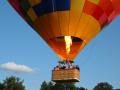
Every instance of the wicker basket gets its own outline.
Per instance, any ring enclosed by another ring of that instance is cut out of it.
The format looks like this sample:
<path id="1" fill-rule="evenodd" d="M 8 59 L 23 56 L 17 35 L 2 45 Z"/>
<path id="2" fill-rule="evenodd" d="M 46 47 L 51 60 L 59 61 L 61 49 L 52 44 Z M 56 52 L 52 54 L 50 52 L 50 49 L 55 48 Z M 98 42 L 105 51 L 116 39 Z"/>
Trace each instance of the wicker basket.
<path id="1" fill-rule="evenodd" d="M 80 78 L 80 71 L 77 69 L 62 69 L 58 70 L 52 70 L 52 81 L 57 82 L 79 82 Z"/>

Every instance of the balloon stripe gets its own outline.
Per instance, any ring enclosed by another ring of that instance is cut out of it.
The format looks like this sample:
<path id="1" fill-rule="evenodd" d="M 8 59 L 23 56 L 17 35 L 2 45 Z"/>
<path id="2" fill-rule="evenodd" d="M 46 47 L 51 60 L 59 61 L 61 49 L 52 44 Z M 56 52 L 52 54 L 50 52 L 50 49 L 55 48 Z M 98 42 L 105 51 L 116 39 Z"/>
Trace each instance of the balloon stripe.
<path id="1" fill-rule="evenodd" d="M 34 8 L 30 8 L 27 13 L 29 17 L 30 17 L 33 22 L 37 19 L 37 16 L 33 9 Z"/>
<path id="2" fill-rule="evenodd" d="M 61 11 L 70 10 L 70 0 L 55 0 L 56 6 L 56 10 L 54 11 Z"/>
<path id="3" fill-rule="evenodd" d="M 61 11 L 56 13 L 58 13 L 59 22 L 61 31 L 61 35 L 64 36 L 69 36 L 69 11 Z"/>
<path id="4" fill-rule="evenodd" d="M 83 12 L 94 17 L 97 21 L 98 20 L 101 25 L 102 26 L 103 26 L 107 19 L 107 15 L 106 14 L 103 10 L 102 8 L 95 4 L 89 1 L 86 1 L 84 8 L 84 11 Z"/>
<path id="5" fill-rule="evenodd" d="M 60 11 L 70 10 L 70 0 L 52 0 L 54 1 L 50 0 L 43 0 L 40 4 L 36 5 L 33 7 L 35 11 L 38 16 L 41 16 L 45 14 L 50 13 L 54 11 Z M 55 8 L 53 11 L 53 2 L 55 6 Z"/>
<path id="6" fill-rule="evenodd" d="M 56 38 L 57 37 L 61 36 L 61 33 L 58 21 L 58 17 L 57 12 L 55 12 L 47 14 L 47 16 L 49 20 L 50 26 Z"/>
<path id="7" fill-rule="evenodd" d="M 40 3 L 41 3 L 42 0 L 28 0 L 28 1 L 32 7 Z"/>
<path id="8" fill-rule="evenodd" d="M 85 2 L 85 0 L 71 0 L 70 14 L 69 28 L 69 34 L 70 36 L 74 36 L 78 27 L 78 24 L 80 20 L 82 13 Z"/>
<path id="9" fill-rule="evenodd" d="M 20 2 L 19 0 L 9 0 L 9 2 L 19 14 L 21 16 L 25 19 L 25 13 L 21 7 Z"/>
<path id="10" fill-rule="evenodd" d="M 92 3 L 97 4 L 101 1 L 99 0 L 86 0 Z"/>
<path id="11" fill-rule="evenodd" d="M 31 6 L 30 5 L 27 0 L 21 0 L 20 3 L 21 7 L 27 12 Z"/>
<path id="12" fill-rule="evenodd" d="M 113 5 L 115 9 L 116 14 L 120 14 L 120 0 L 111 0 Z"/>
<path id="13" fill-rule="evenodd" d="M 114 9 L 112 2 L 109 0 L 100 0 L 99 6 L 102 8 L 107 15 L 108 16 L 110 16 L 111 12 L 112 13 Z"/>
<path id="14" fill-rule="evenodd" d="M 96 19 L 91 16 L 84 13 L 83 13 L 80 20 L 77 31 L 76 30 L 77 34 L 76 32 L 75 36 L 81 38 L 83 41 L 84 39 L 87 44 L 93 36 L 95 36 L 99 31 L 100 33 L 101 27 L 99 23 Z M 89 37 L 90 36 L 92 37 Z M 88 37 L 90 38 L 87 38 Z"/>

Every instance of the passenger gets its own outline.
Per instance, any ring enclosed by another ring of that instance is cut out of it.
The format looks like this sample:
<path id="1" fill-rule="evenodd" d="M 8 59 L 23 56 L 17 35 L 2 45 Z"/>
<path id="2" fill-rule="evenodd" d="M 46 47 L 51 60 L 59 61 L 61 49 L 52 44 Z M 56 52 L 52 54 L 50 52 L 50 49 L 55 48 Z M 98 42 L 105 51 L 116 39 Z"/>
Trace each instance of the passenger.
<path id="1" fill-rule="evenodd" d="M 67 66 L 63 66 L 62 69 L 65 69 L 66 67 Z"/>
<path id="2" fill-rule="evenodd" d="M 66 65 L 65 69 L 69 69 L 68 65 L 67 67 Z"/>
<path id="3" fill-rule="evenodd" d="M 73 65 L 73 69 L 76 69 L 76 65 Z"/>
<path id="4" fill-rule="evenodd" d="M 59 70 L 62 66 L 60 62 L 58 66 L 59 68 Z"/>
<path id="5" fill-rule="evenodd" d="M 56 66 L 54 70 L 59 70 L 59 66 Z"/>
<path id="6" fill-rule="evenodd" d="M 79 66 L 77 65 L 76 64 L 76 69 L 80 70 Z"/>
<path id="7" fill-rule="evenodd" d="M 73 69 L 73 65 L 70 65 L 70 69 Z"/>

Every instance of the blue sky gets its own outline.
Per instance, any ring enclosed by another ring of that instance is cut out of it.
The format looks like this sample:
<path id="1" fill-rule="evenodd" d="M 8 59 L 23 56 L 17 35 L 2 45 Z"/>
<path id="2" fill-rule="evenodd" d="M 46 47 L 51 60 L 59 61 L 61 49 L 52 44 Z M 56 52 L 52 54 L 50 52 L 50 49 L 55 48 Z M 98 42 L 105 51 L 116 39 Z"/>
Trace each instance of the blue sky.
<path id="1" fill-rule="evenodd" d="M 27 90 L 39 90 L 40 85 L 42 81 L 47 80 L 45 81 L 50 81 L 51 79 L 51 72 L 52 68 L 56 65 L 59 59 L 55 53 L 51 50 L 38 34 L 34 31 L 33 31 L 31 27 L 27 25 L 24 21 L 11 7 L 8 3 L 7 0 L 0 0 L 0 65 L 10 62 L 13 62 L 21 65 L 25 65 L 33 69 L 35 71 L 31 73 L 21 73 L 8 71 L 0 69 L 0 80 L 4 80 L 6 76 L 10 76 L 12 75 L 17 76 L 23 79 Z M 104 81 L 106 81 L 113 85 L 116 88 L 120 88 L 120 36 L 120 16 L 118 16 L 109 26 L 105 27 L 101 33 L 89 43 L 83 51 L 76 57 L 75 62 L 75 63 L 79 65 L 81 69 L 81 81 L 75 85 L 79 86 L 82 86 L 87 88 L 90 90 L 98 83 Z"/>

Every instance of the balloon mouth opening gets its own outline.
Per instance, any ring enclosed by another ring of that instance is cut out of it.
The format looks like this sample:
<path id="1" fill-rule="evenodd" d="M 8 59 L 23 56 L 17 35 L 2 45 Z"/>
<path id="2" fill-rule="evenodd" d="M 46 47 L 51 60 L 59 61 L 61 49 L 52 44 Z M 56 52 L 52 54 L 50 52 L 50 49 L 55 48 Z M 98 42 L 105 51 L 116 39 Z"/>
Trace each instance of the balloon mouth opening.
<path id="1" fill-rule="evenodd" d="M 65 52 L 64 50 L 65 54 L 64 52 L 65 56 L 64 59 L 62 56 L 62 60 L 65 61 L 73 61 L 73 58 L 74 57 L 76 56 L 74 55 L 75 56 L 72 55 L 72 54 L 76 52 L 77 54 L 78 50 L 74 50 L 79 47 L 79 49 L 84 41 L 80 38 L 73 36 L 58 36 L 60 37 L 56 37 L 55 40 L 57 42 L 60 44 L 60 43 L 64 43 L 63 47 L 64 46 L 65 47 L 61 48 L 61 52 L 64 48 Z M 71 56 L 73 56 L 72 59 Z"/>
<path id="2" fill-rule="evenodd" d="M 83 40 L 81 38 L 73 36 L 68 36 L 70 37 L 72 42 L 83 42 Z M 67 36 L 58 36 L 60 37 L 56 37 L 56 41 L 59 42 L 65 42 L 65 37 Z"/>
<path id="3" fill-rule="evenodd" d="M 70 64 L 68 63 L 72 64 L 75 62 L 73 61 L 65 60 L 67 61 L 58 61 L 58 63 L 63 64 Z"/>

